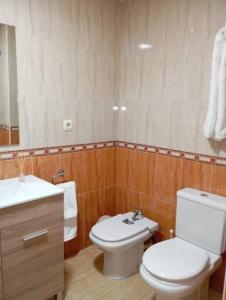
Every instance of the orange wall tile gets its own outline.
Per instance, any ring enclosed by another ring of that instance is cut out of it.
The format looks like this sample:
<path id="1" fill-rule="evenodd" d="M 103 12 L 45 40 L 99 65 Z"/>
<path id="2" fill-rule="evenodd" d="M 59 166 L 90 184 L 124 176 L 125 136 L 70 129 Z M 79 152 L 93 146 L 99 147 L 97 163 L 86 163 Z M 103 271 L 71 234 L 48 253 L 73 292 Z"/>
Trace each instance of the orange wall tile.
<path id="1" fill-rule="evenodd" d="M 106 152 L 105 149 L 97 149 L 95 150 L 87 150 L 85 153 L 85 166 L 86 164 L 85 171 L 85 190 L 87 191 L 91 191 L 99 188 L 103 188 L 105 183 L 105 156 Z"/>
<path id="2" fill-rule="evenodd" d="M 10 137 L 11 134 L 11 145 L 18 145 L 19 143 L 19 132 L 17 129 L 16 131 L 12 130 L 11 133 L 9 130 L 5 129 L 2 129 L 1 127 L 0 132 L 0 146 L 7 146 L 9 145 Z"/>
<path id="3" fill-rule="evenodd" d="M 65 178 L 56 180 L 57 183 L 73 180 L 76 182 L 77 190 L 78 214 L 78 233 L 76 239 L 65 243 L 65 257 L 71 256 L 89 244 L 89 240 L 88 235 L 91 228 L 96 222 L 100 216 L 104 214 L 115 215 L 115 147 L 110 148 L 106 148 L 87 150 L 82 151 L 47 155 L 13 159 L 9 160 L 0 160 L 0 179 L 4 179 L 8 178 L 17 177 L 23 168 L 25 175 L 32 174 L 50 182 L 58 169 L 63 168 L 65 172 Z"/>
<path id="4" fill-rule="evenodd" d="M 121 213 L 140 208 L 146 216 L 156 221 L 160 224 L 160 236 L 164 239 L 169 238 L 169 229 L 175 229 L 176 209 L 176 191 L 185 187 L 197 188 L 206 191 L 215 193 L 226 196 L 226 186 L 225 182 L 226 174 L 226 167 L 183 159 L 185 158 L 177 158 L 157 153 L 151 153 L 135 149 L 116 147 L 116 186 L 115 191 L 116 213 Z M 219 291 L 222 290 L 224 275 L 224 263 L 221 268 L 215 273 L 211 281 L 211 286 Z"/>
<path id="5" fill-rule="evenodd" d="M 2 146 L 9 145 L 9 130 L 5 129 L 0 129 L 0 145 Z"/>
<path id="6" fill-rule="evenodd" d="M 212 186 L 213 174 L 214 167 L 212 164 L 208 164 L 199 162 L 195 162 L 187 160 L 183 160 L 182 163 L 181 185 L 181 187 L 191 187 L 203 190 L 210 192 L 210 191 L 214 192 L 217 190 Z"/>
<path id="7" fill-rule="evenodd" d="M 0 179 L 14 177 L 18 176 L 23 165 L 25 174 L 33 174 L 50 182 L 52 177 L 60 167 L 65 170 L 64 181 L 75 180 L 77 184 L 78 218 L 78 234 L 76 239 L 65 243 L 65 257 L 70 256 L 91 243 L 88 237 L 90 229 L 103 214 L 113 215 L 130 211 L 140 208 L 146 216 L 160 223 L 160 236 L 164 239 L 169 238 L 169 230 L 175 227 L 176 201 L 176 191 L 181 188 L 188 187 L 196 188 L 226 196 L 226 187 L 225 183 L 226 173 L 226 167 L 167 156 L 156 153 L 150 153 L 134 149 L 116 147 L 108 148 L 96 149 L 50 155 L 25 158 L 25 159 L 20 158 L 9 160 L 0 160 Z M 214 275 L 211 281 L 211 286 L 218 290 L 222 288 L 224 276 L 224 265 Z"/>
<path id="8" fill-rule="evenodd" d="M 0 160 L 0 179 L 4 179 L 11 178 L 19 176 L 20 172 L 23 170 L 25 174 L 33 174 L 33 159 L 31 158 L 25 158 L 27 159 L 20 158 L 16 158 L 18 159 L 6 160 Z"/>
<path id="9" fill-rule="evenodd" d="M 14 145 L 18 145 L 19 143 L 19 131 L 17 130 L 14 131 L 13 129 L 11 132 L 11 144 Z"/>
<path id="10" fill-rule="evenodd" d="M 225 183 L 226 175 L 226 167 L 219 166 L 215 165 L 214 167 L 213 165 L 213 171 L 212 177 L 211 190 L 216 193 L 221 195 L 226 196 L 226 181 Z"/>
<path id="11" fill-rule="evenodd" d="M 116 172 L 115 163 L 116 153 L 115 148 L 106 148 L 105 151 L 105 186 L 108 186 L 115 185 L 116 176 Z"/>
<path id="12" fill-rule="evenodd" d="M 60 165 L 61 168 L 65 170 L 65 175 L 63 179 L 65 181 L 74 180 L 76 183 L 77 193 L 84 193 L 85 191 L 85 151 L 80 151 L 76 152 L 72 152 L 66 153 L 61 154 Z"/>
<path id="13" fill-rule="evenodd" d="M 156 163 L 156 155 L 151 153 L 140 151 L 136 151 L 135 158 L 135 167 L 134 186 L 134 190 L 141 193 L 148 195 L 153 195 L 155 179 Z"/>
<path id="14" fill-rule="evenodd" d="M 128 186 L 127 182 L 128 180 L 128 168 L 127 164 L 128 158 L 128 151 L 130 151 L 126 148 L 116 148 L 116 167 L 117 165 L 116 172 L 116 184 L 120 186 Z"/>
<path id="15" fill-rule="evenodd" d="M 103 214 L 106 215 L 114 216 L 116 214 L 115 201 L 115 186 L 110 186 L 105 188 L 105 197 L 103 205 Z"/>
<path id="16" fill-rule="evenodd" d="M 56 154 L 52 155 L 48 155 L 33 157 L 33 173 L 34 175 L 43 179 L 47 181 L 51 182 L 52 178 L 60 167 L 60 156 L 59 154 Z"/>

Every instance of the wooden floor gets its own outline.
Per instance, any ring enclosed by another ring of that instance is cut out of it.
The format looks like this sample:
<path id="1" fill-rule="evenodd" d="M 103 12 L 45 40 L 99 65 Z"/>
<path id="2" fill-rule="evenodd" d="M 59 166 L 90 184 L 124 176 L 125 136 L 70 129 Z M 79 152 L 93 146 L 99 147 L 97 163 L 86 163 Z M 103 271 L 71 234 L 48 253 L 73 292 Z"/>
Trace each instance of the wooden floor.
<path id="1" fill-rule="evenodd" d="M 66 260 L 65 263 L 65 283 L 64 300 L 113 300 L 154 300 L 154 292 L 142 279 L 138 274 L 132 276 L 127 279 L 121 280 L 112 280 L 103 276 L 101 272 L 103 261 L 103 255 L 101 251 L 94 246 L 89 246 L 74 257 Z M 209 300 L 221 300 L 221 296 L 211 290 Z"/>

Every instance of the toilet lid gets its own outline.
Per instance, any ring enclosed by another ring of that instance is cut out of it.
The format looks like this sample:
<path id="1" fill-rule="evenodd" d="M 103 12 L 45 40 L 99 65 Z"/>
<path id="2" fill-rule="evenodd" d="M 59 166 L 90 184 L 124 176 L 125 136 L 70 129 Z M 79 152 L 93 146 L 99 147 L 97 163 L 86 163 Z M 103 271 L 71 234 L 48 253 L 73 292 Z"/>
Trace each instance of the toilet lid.
<path id="1" fill-rule="evenodd" d="M 143 264 L 147 271 L 156 277 L 166 281 L 179 281 L 191 279 L 201 273 L 209 262 L 209 256 L 208 252 L 181 239 L 177 238 L 173 238 L 173 239 L 158 243 L 151 247 L 144 253 L 143 260 Z"/>
<path id="2" fill-rule="evenodd" d="M 111 242 L 121 241 L 130 238 L 147 230 L 147 224 L 144 223 L 146 222 L 138 221 L 134 222 L 134 224 L 128 225 L 122 221 L 128 218 L 130 218 L 131 220 L 132 213 L 128 213 L 124 214 L 121 214 L 108 219 L 94 225 L 91 231 L 93 235 L 100 239 L 104 241 Z"/>

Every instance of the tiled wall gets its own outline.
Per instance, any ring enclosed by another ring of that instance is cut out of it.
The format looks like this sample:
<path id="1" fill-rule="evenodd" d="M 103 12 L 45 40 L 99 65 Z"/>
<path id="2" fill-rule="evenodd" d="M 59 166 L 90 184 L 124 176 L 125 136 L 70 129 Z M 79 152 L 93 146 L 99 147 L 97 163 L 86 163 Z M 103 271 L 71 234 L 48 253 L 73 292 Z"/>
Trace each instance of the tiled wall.
<path id="1" fill-rule="evenodd" d="M 8 82 L 8 57 L 7 36 L 7 27 L 3 26 L 0 26 L 0 41 L 1 49 L 0 62 L 1 66 L 0 87 L 0 97 L 1 101 L 0 118 L 0 122 L 1 124 L 10 125 L 10 120 L 9 103 Z"/>
<path id="2" fill-rule="evenodd" d="M 124 210 L 123 211 L 133 210 L 139 207 L 143 210 L 145 214 L 159 223 L 161 227 L 160 231 L 164 238 L 169 238 L 169 230 L 175 226 L 176 192 L 180 189 L 186 187 L 196 188 L 202 190 L 226 196 L 226 187 L 225 183 L 226 171 L 226 166 L 217 165 L 213 162 L 205 163 L 195 160 L 186 159 L 182 157 L 174 157 L 167 153 L 164 155 L 156 151 L 156 153 L 145 150 L 132 149 L 127 146 L 122 147 L 117 147 L 116 152 L 116 211 Z"/>
<path id="3" fill-rule="evenodd" d="M 88 235 L 91 228 L 103 214 L 113 215 L 133 210 L 140 208 L 146 216 L 160 223 L 160 233 L 156 239 L 169 239 L 169 230 L 175 228 L 176 201 L 176 190 L 186 187 L 191 187 L 226 196 L 226 187 L 224 178 L 226 177 L 226 160 L 217 160 L 212 157 L 206 157 L 206 162 L 200 161 L 200 156 L 193 154 L 182 153 L 176 151 L 120 142 L 109 142 L 98 144 L 67 146 L 57 149 L 35 149 L 28 152 L 10 153 L 11 160 L 8 153 L 1 156 L 0 165 L 0 179 L 18 176 L 21 170 L 24 169 L 25 174 L 33 174 L 50 182 L 53 176 L 59 168 L 63 168 L 65 172 L 64 181 L 74 180 L 77 184 L 78 218 L 78 234 L 76 239 L 65 243 L 65 257 L 71 256 L 90 244 Z M 218 291 L 222 290 L 226 257 L 224 263 L 214 275 L 210 285 Z M 25 159 L 20 157 L 26 155 Z"/>
<path id="4" fill-rule="evenodd" d="M 115 215 L 114 197 L 115 183 L 115 147 L 106 147 L 96 148 L 92 147 L 92 149 L 86 149 L 79 151 L 72 151 L 65 153 L 50 154 L 46 155 L 28 156 L 25 158 L 19 158 L 0 160 L 0 179 L 17 177 L 23 168 L 25 174 L 32 174 L 50 182 L 53 176 L 59 168 L 63 168 L 65 172 L 64 181 L 68 181 L 72 180 L 76 181 L 77 187 L 78 215 L 78 235 L 76 239 L 65 244 L 65 256 L 72 255 L 89 244 L 88 234 L 91 228 L 96 222 L 100 216 L 104 214 Z"/>
<path id="5" fill-rule="evenodd" d="M 0 22 L 16 26 L 17 60 L 20 127 L 20 146 L 12 149 L 20 149 L 46 147 L 73 144 L 88 143 L 114 139 L 114 116 L 111 108 L 114 102 L 115 74 L 114 70 L 115 52 L 115 13 L 117 1 L 113 0 L 80 0 L 76 1 L 72 0 L 65 1 L 59 0 L 0 0 Z M 63 132 L 63 119 L 73 119 L 73 132 Z"/>
<path id="6" fill-rule="evenodd" d="M 9 130 L 4 128 L 3 126 L 3 129 L 1 125 L 0 128 L 0 146 L 10 145 L 9 144 Z"/>
<path id="7" fill-rule="evenodd" d="M 217 31 L 226 21 L 226 4 L 224 0 L 176 1 L 156 0 L 126 0 L 122 1 L 108 0 L 70 0 L 66 2 L 61 0 L 14 0 L 8 1 L 0 0 L 0 22 L 16 25 L 19 107 L 21 135 L 19 149 L 94 142 L 109 140 L 120 140 L 213 155 L 226 156 L 226 142 L 221 143 L 209 142 L 203 137 L 202 128 L 207 108 L 213 41 Z M 73 119 L 75 129 L 71 132 L 63 132 L 62 123 L 63 119 Z M 127 111 L 112 112 L 112 107 L 117 100 L 119 105 L 127 106 Z M 141 50 L 136 46 L 141 43 L 148 43 L 152 45 L 151 49 Z"/>
<path id="8" fill-rule="evenodd" d="M 151 0 L 126 0 L 122 1 L 108 0 L 70 0 L 66 2 L 61 0 L 14 0 L 8 1 L 0 0 L 0 22 L 16 25 L 19 107 L 21 135 L 19 149 L 94 142 L 109 140 L 121 140 L 213 155 L 226 156 L 226 142 L 220 143 L 209 142 L 203 137 L 202 128 L 207 108 L 213 41 L 217 31 L 226 21 L 226 4 L 224 0 L 181 1 Z M 74 131 L 63 133 L 62 123 L 63 119 L 72 119 L 74 123 Z M 127 106 L 127 111 L 112 112 L 112 107 L 117 100 L 119 105 Z M 152 45 L 151 49 L 141 50 L 136 46 L 141 43 L 148 43 Z M 118 113 L 118 119 L 113 119 Z"/>
<path id="9" fill-rule="evenodd" d="M 220 156 L 226 156 L 226 143 L 209 143 L 202 135 L 202 126 L 206 112 L 209 86 L 212 46 L 215 33 L 226 21 L 226 0 L 191 0 L 187 1 L 147 0 L 128 0 L 120 1 L 88 0 L 70 1 L 52 0 L 0 0 L 0 22 L 16 25 L 17 35 L 18 80 L 21 140 L 19 149 L 24 149 L 93 142 L 118 139 L 131 142 Z M 102 214 L 112 214 L 134 209 L 138 207 L 147 215 L 160 223 L 162 236 L 168 238 L 169 230 L 175 226 L 176 193 L 177 189 L 188 186 L 226 195 L 225 181 L 226 167 L 216 165 L 215 161 L 208 163 L 143 151 L 126 147 L 104 148 L 84 149 L 62 153 L 39 155 L 31 155 L 25 159 L 25 169 L 27 174 L 33 174 L 49 181 L 59 168 L 65 168 L 65 180 L 76 180 L 78 189 L 77 194 L 79 215 L 78 220 L 78 237 L 65 245 L 65 254 L 69 255 L 89 244 L 88 233 L 91 227 Z M 21 157 L 8 160 L 0 160 L 0 179 L 18 176 L 22 163 Z M 62 129 L 62 119 L 72 119 L 74 123 L 74 131 L 65 133 Z M 117 97 L 119 106 L 125 105 L 127 110 L 113 113 L 112 108 Z M 221 285 L 223 274 L 221 270 L 215 275 L 214 286 Z M 150 50 L 142 51 L 136 46 L 140 43 L 149 43 L 153 46 Z M 118 119 L 114 121 L 114 115 L 118 114 Z M 115 42 L 116 30 L 118 47 Z"/>
<path id="10" fill-rule="evenodd" d="M 95 224 L 99 217 L 105 214 L 114 215 L 115 213 L 114 207 L 115 163 L 115 150 L 113 146 L 112 148 L 106 148 L 91 150 L 85 150 L 87 151 L 63 155 L 61 163 L 65 167 L 66 173 L 68 169 L 68 180 L 72 179 L 76 180 L 78 188 L 78 233 L 78 237 L 73 241 L 66 243 L 65 248 L 65 256 L 73 254 L 78 250 L 85 247 L 90 244 L 88 235 L 92 226 Z"/>
<path id="11" fill-rule="evenodd" d="M 20 141 L 20 135 L 19 137 L 20 133 L 19 128 L 14 126 L 15 127 L 11 128 L 11 145 L 18 145 Z"/>
<path id="12" fill-rule="evenodd" d="M 118 111 L 117 134 L 118 140 L 204 154 L 226 156 L 226 141 L 221 143 L 209 141 L 203 136 L 202 128 L 207 109 L 210 84 L 210 73 L 212 61 L 212 51 L 214 39 L 217 32 L 226 22 L 226 0 L 189 0 L 185 1 L 177 0 L 170 1 L 164 0 L 125 0 L 120 2 L 120 8 L 118 12 L 117 33 L 118 37 L 117 76 L 117 97 L 119 106 L 127 106 L 127 111 Z M 142 43 L 152 44 L 152 48 L 142 50 L 137 46 Z"/>
<path id="13" fill-rule="evenodd" d="M 11 127 L 11 129 L 9 132 L 9 126 L 7 126 L 0 124 L 0 147 L 3 146 L 7 146 L 11 143 L 12 145 L 16 145 L 19 144 L 19 128 L 15 126 Z M 5 148 L 3 149 L 7 149 L 9 148 Z"/>
<path id="14" fill-rule="evenodd" d="M 182 155 L 178 157 L 174 157 L 168 154 L 163 155 L 158 152 L 150 152 L 146 150 L 139 150 L 135 148 L 132 149 L 127 146 L 116 148 L 116 194 L 115 198 L 116 204 L 116 213 L 120 213 L 129 211 L 140 208 L 145 215 L 156 221 L 160 224 L 160 238 L 165 239 L 170 238 L 169 229 L 175 229 L 176 201 L 176 194 L 177 190 L 187 187 L 195 188 L 225 196 L 226 196 L 226 187 L 225 183 L 226 173 L 226 166 L 221 166 L 213 162 L 206 163 L 195 160 L 185 159 Z M 226 258 L 225 256 L 224 262 L 220 269 L 215 273 L 211 281 L 211 287 L 219 291 L 222 291 Z"/>

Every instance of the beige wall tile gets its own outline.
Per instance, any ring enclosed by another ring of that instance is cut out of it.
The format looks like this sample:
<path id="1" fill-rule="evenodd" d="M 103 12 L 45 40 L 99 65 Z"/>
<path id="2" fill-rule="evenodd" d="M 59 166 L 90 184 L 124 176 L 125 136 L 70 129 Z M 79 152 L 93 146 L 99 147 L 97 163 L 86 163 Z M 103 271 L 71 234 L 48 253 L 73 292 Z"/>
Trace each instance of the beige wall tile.
<path id="1" fill-rule="evenodd" d="M 21 141 L 19 146 L 6 149 L 18 149 L 53 146 L 94 142 L 106 140 L 114 140 L 114 117 L 111 110 L 115 87 L 115 24 L 116 20 L 115 15 L 117 4 L 114 0 L 107 1 L 92 0 L 66 1 L 56 0 L 38 1 L 19 0 L 6 1 L 2 0 L 0 4 L 0 22 L 15 25 L 16 30 L 18 72 L 18 86 Z M 74 123 L 74 130 L 69 133 L 63 131 L 63 119 L 72 119 Z"/>
<path id="2" fill-rule="evenodd" d="M 203 135 L 202 130 L 208 103 L 212 51 L 215 35 L 219 28 L 225 24 L 226 14 L 226 4 L 224 0 L 208 1 L 202 0 L 198 2 L 194 0 L 188 1 L 145 0 L 141 1 L 133 0 L 126 0 L 121 2 L 117 25 L 118 50 L 117 75 L 117 94 L 119 106 L 126 105 L 127 111 L 118 113 L 116 136 L 121 140 L 193 152 L 226 156 L 226 142 L 220 143 L 208 142 Z M 147 43 L 152 45 L 152 49 L 140 50 L 137 46 L 141 43 Z"/>

